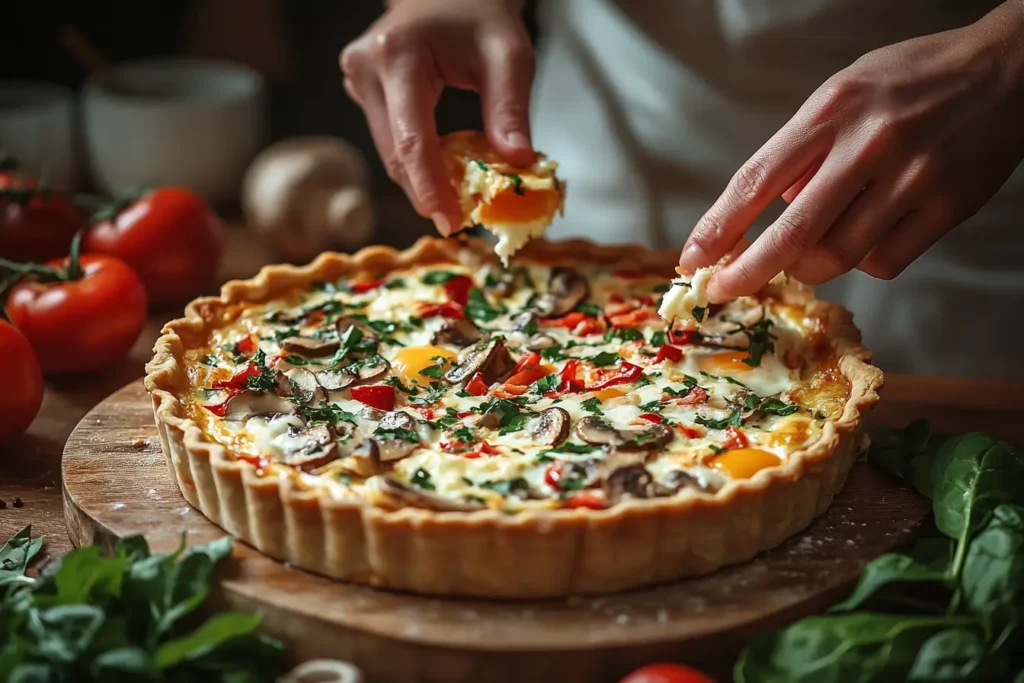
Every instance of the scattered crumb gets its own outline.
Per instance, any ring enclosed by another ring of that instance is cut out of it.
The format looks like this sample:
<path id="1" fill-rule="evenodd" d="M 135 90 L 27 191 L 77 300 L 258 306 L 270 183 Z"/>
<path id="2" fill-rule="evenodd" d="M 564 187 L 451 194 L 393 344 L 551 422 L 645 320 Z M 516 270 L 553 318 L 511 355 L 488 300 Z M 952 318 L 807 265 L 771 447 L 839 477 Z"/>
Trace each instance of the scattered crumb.
<path id="1" fill-rule="evenodd" d="M 132 447 L 136 449 L 140 449 L 144 448 L 146 444 L 146 440 L 142 438 L 137 438 L 131 443 Z"/>

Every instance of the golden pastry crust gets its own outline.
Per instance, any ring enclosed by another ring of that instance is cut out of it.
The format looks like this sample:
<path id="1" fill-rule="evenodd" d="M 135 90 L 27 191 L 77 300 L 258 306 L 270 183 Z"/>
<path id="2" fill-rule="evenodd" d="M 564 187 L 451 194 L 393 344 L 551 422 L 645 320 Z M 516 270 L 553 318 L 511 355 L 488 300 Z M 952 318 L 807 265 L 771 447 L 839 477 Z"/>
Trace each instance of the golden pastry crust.
<path id="1" fill-rule="evenodd" d="M 226 283 L 219 296 L 198 299 L 187 306 L 184 317 L 166 324 L 144 378 L 170 470 L 186 500 L 225 530 L 271 556 L 303 568 L 340 579 L 429 594 L 527 598 L 611 592 L 708 572 L 752 558 L 758 552 L 775 546 L 822 514 L 841 488 L 857 452 L 862 412 L 877 402 L 883 374 L 871 364 L 849 313 L 840 306 L 815 300 L 809 289 L 794 282 L 769 285 L 763 293 L 821 320 L 850 393 L 838 418 L 825 421 L 818 441 L 791 454 L 782 465 L 763 469 L 749 478 L 732 480 L 715 493 L 687 490 L 673 497 L 627 500 L 606 509 L 529 509 L 513 515 L 490 509 L 470 512 L 442 512 L 410 507 L 389 511 L 366 502 L 335 499 L 293 477 L 262 477 L 254 464 L 233 458 L 227 447 L 209 438 L 189 415 L 182 398 L 191 384 L 184 352 L 204 344 L 211 330 L 238 315 L 239 308 L 264 302 L 312 282 L 426 264 L 494 260 L 486 244 L 424 238 L 405 251 L 372 246 L 350 256 L 328 252 L 305 267 L 267 266 L 252 280 Z M 551 243 L 536 240 L 523 251 L 527 258 L 544 263 L 624 264 L 672 276 L 676 253 L 655 253 L 639 247 L 599 246 L 583 241 Z"/>

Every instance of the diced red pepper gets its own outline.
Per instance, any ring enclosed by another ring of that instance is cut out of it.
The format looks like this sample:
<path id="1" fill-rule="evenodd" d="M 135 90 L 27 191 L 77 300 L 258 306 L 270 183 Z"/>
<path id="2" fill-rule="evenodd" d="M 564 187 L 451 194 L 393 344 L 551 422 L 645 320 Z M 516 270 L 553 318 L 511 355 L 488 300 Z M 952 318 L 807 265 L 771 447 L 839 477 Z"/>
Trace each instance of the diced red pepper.
<path id="1" fill-rule="evenodd" d="M 581 322 L 588 317 L 583 312 L 574 311 L 560 318 L 554 318 L 544 319 L 544 323 L 550 326 L 559 327 L 563 327 L 569 329 L 573 329 Z"/>
<path id="2" fill-rule="evenodd" d="M 236 347 L 239 353 L 247 357 L 255 354 L 258 349 L 258 345 L 251 335 L 243 338 L 236 343 Z"/>
<path id="3" fill-rule="evenodd" d="M 452 301 L 462 306 L 467 305 L 469 292 L 474 284 L 472 278 L 464 275 L 458 275 L 445 282 L 443 286 L 448 297 Z"/>
<path id="4" fill-rule="evenodd" d="M 747 437 L 744 433 L 734 426 L 730 426 L 725 429 L 725 436 L 724 447 L 727 449 L 736 449 L 749 447 L 749 441 Z"/>
<path id="5" fill-rule="evenodd" d="M 641 325 L 646 321 L 654 318 L 658 315 L 656 311 L 653 307 L 647 306 L 640 306 L 627 313 L 608 317 L 613 328 L 637 327 Z"/>
<path id="6" fill-rule="evenodd" d="M 242 370 L 238 372 L 231 378 L 227 380 L 220 380 L 213 383 L 212 388 L 216 390 L 232 390 L 239 391 L 244 390 L 247 386 L 249 376 L 258 376 L 260 372 L 260 368 L 251 362 Z"/>
<path id="7" fill-rule="evenodd" d="M 588 391 L 598 390 L 620 384 L 629 383 L 638 380 L 643 372 L 643 368 L 625 361 L 621 361 L 614 374 L 606 377 L 594 385 L 587 387 Z"/>
<path id="8" fill-rule="evenodd" d="M 698 438 L 704 435 L 704 431 L 698 427 L 693 427 L 681 424 L 678 424 L 676 427 L 686 438 Z"/>
<path id="9" fill-rule="evenodd" d="M 364 293 L 379 288 L 385 283 L 385 279 L 375 279 L 377 280 L 360 281 L 351 283 L 350 288 L 353 293 Z"/>
<path id="10" fill-rule="evenodd" d="M 476 459 L 486 455 L 492 455 L 500 453 L 500 452 L 497 448 L 486 442 L 481 442 L 478 448 L 470 452 L 463 454 L 463 457 L 469 459 Z"/>
<path id="11" fill-rule="evenodd" d="M 465 388 L 468 393 L 475 396 L 481 396 L 487 393 L 488 389 L 487 383 L 483 380 L 483 376 L 481 372 L 475 373 L 467 384 Z"/>
<path id="12" fill-rule="evenodd" d="M 438 316 L 451 319 L 465 318 L 461 304 L 452 301 L 439 304 L 422 304 L 419 310 L 419 316 L 423 318 L 437 317 Z"/>
<path id="13" fill-rule="evenodd" d="M 669 329 L 667 335 L 669 341 L 673 344 L 683 345 L 696 344 L 700 339 L 700 333 L 696 330 Z"/>
<path id="14" fill-rule="evenodd" d="M 219 417 L 223 417 L 226 413 L 228 401 L 224 400 L 226 401 L 216 404 L 202 406 L 213 414 Z"/>
<path id="15" fill-rule="evenodd" d="M 656 357 L 653 363 L 656 364 L 666 360 L 673 362 L 680 362 L 683 357 L 683 351 L 677 347 L 668 344 L 664 344 L 660 348 Z"/>
<path id="16" fill-rule="evenodd" d="M 638 416 L 641 419 L 654 423 L 659 424 L 663 422 L 663 417 L 656 413 L 643 413 Z"/>
<path id="17" fill-rule="evenodd" d="M 544 480 L 548 485 L 557 490 L 560 490 L 560 481 L 563 475 L 565 465 L 564 461 L 556 460 L 545 469 L 544 476 Z"/>
<path id="18" fill-rule="evenodd" d="M 377 384 L 373 385 L 357 386 L 351 389 L 351 394 L 352 398 L 371 407 L 381 410 L 388 411 L 393 410 L 396 402 L 396 398 L 395 389 L 388 385 L 382 385 Z"/>
<path id="19" fill-rule="evenodd" d="M 493 395 L 499 398 L 516 398 L 525 394 L 528 390 L 528 386 L 509 384 L 504 384 L 492 391 Z"/>
<path id="20" fill-rule="evenodd" d="M 460 419 L 464 419 L 472 415 L 473 415 L 473 411 L 464 411 L 456 413 L 456 417 Z"/>
<path id="21" fill-rule="evenodd" d="M 550 374 L 550 371 L 541 364 L 541 356 L 537 353 L 532 352 L 522 356 L 513 369 L 512 374 L 505 382 L 506 388 L 510 385 L 515 386 L 526 387 L 538 380 Z"/>
<path id="22" fill-rule="evenodd" d="M 706 390 L 701 387 L 694 386 L 686 396 L 682 397 L 676 397 L 666 394 L 661 397 L 661 402 L 670 402 L 681 405 L 699 405 L 707 402 L 709 397 Z"/>
<path id="23" fill-rule="evenodd" d="M 580 336 L 589 336 L 597 334 L 603 334 L 607 328 L 607 324 L 602 320 L 595 318 L 588 317 L 580 321 L 576 326 L 572 328 L 573 334 Z"/>
<path id="24" fill-rule="evenodd" d="M 429 420 L 433 419 L 436 411 L 434 408 L 422 406 L 418 408 L 419 412 L 423 415 L 424 419 Z"/>
<path id="25" fill-rule="evenodd" d="M 609 296 L 609 303 L 620 303 L 624 302 L 624 298 L 618 293 L 614 293 Z"/>
<path id="26" fill-rule="evenodd" d="M 559 374 L 560 384 L 556 390 L 545 392 L 545 396 L 549 398 L 554 398 L 561 394 L 582 392 L 585 388 L 583 383 L 577 379 L 580 360 L 576 359 L 568 359 Z"/>
<path id="27" fill-rule="evenodd" d="M 568 498 L 566 502 L 567 507 L 575 509 L 586 509 L 601 510 L 608 507 L 607 501 L 602 497 L 594 493 L 588 492 L 579 492 Z"/>

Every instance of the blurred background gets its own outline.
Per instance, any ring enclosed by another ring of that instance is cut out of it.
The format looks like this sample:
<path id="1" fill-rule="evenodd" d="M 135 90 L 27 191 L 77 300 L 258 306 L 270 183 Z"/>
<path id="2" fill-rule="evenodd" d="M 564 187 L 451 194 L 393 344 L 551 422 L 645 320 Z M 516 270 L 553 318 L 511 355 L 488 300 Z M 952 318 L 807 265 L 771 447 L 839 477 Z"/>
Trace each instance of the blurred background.
<path id="1" fill-rule="evenodd" d="M 330 136 L 350 144 L 354 151 L 329 149 L 334 140 L 315 140 L 303 147 L 331 160 L 318 159 L 297 184 L 365 186 L 371 207 L 352 209 L 361 199 L 327 202 L 339 230 L 347 227 L 354 239 L 336 241 L 305 233 L 306 250 L 274 249 L 268 256 L 300 262 L 325 247 L 350 248 L 369 241 L 404 246 L 432 227 L 415 214 L 401 190 L 388 179 L 372 144 L 361 110 L 346 97 L 338 67 L 338 52 L 383 13 L 383 0 L 147 0 L 54 1 L 8 0 L 4 3 L 5 38 L 0 44 L 0 146 L 17 156 L 25 170 L 37 175 L 44 165 L 50 182 L 69 188 L 113 192 L 138 184 L 185 184 L 205 196 L 236 230 L 243 216 L 243 175 L 257 154 L 273 143 L 308 136 Z M 442 132 L 481 125 L 478 98 L 473 92 L 447 91 L 438 107 L 438 124 Z M 280 163 L 251 182 L 264 195 L 280 191 Z M 256 220 L 274 221 L 290 213 L 279 207 L 258 206 Z M 277 155 L 289 159 L 304 154 L 293 145 Z M 273 246 L 274 225 L 257 233 Z M 527 13 L 534 37 L 533 5 Z"/>

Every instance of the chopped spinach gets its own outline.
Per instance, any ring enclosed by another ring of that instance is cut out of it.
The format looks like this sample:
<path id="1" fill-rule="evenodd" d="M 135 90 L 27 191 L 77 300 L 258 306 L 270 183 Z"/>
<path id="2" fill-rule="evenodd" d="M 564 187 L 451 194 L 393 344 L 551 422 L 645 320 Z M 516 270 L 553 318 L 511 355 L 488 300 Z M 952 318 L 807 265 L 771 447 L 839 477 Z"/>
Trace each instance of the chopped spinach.
<path id="1" fill-rule="evenodd" d="M 422 278 L 422 282 L 427 285 L 442 285 L 459 276 L 459 274 L 451 271 L 436 270 L 428 273 Z"/>
<path id="2" fill-rule="evenodd" d="M 603 309 L 595 304 L 586 302 L 578 305 L 575 310 L 588 316 L 595 317 L 601 317 L 603 314 Z"/>
<path id="3" fill-rule="evenodd" d="M 298 414 L 306 418 L 309 423 L 320 423 L 336 424 L 343 421 L 355 424 L 357 423 L 355 415 L 346 411 L 336 404 L 325 401 L 320 401 L 317 406 L 309 406 L 297 405 L 295 409 Z"/>
<path id="4" fill-rule="evenodd" d="M 616 364 L 620 360 L 620 356 L 618 354 L 610 352 L 599 352 L 597 355 L 582 359 L 592 363 L 596 367 L 604 367 Z"/>
<path id="5" fill-rule="evenodd" d="M 523 181 L 522 177 L 517 174 L 513 173 L 506 173 L 505 175 L 512 181 L 513 185 L 513 190 L 516 195 L 524 195 L 525 192 L 522 186 Z"/>
<path id="6" fill-rule="evenodd" d="M 586 411 L 595 414 L 599 414 L 602 412 L 600 399 L 596 397 L 592 397 L 585 400 L 581 403 L 581 408 Z"/>
<path id="7" fill-rule="evenodd" d="M 418 468 L 413 474 L 409 482 L 415 487 L 426 490 L 436 490 L 436 486 L 432 481 L 430 473 L 423 468 Z"/>
<path id="8" fill-rule="evenodd" d="M 741 426 L 741 415 L 739 410 L 735 410 L 726 418 L 718 420 L 702 416 L 697 416 L 694 420 L 696 424 L 702 425 L 712 429 L 722 430 L 730 426 Z"/>
<path id="9" fill-rule="evenodd" d="M 503 495 L 515 495 L 529 492 L 530 486 L 526 479 L 519 477 L 507 480 L 491 480 L 483 482 L 479 485 L 482 488 L 494 491 Z"/>
<path id="10" fill-rule="evenodd" d="M 503 305 L 490 303 L 481 289 L 474 287 L 468 291 L 468 300 L 464 310 L 466 316 L 477 322 L 488 322 L 507 312 L 507 309 Z"/>

